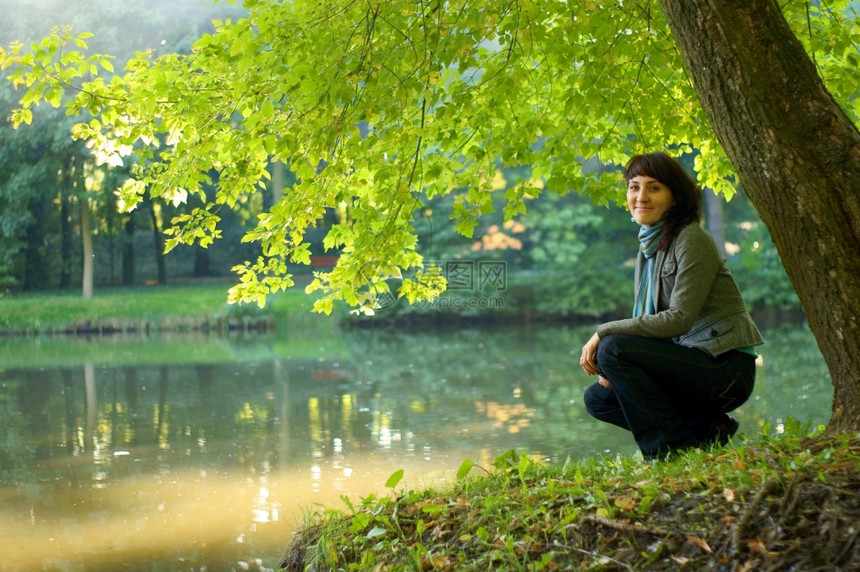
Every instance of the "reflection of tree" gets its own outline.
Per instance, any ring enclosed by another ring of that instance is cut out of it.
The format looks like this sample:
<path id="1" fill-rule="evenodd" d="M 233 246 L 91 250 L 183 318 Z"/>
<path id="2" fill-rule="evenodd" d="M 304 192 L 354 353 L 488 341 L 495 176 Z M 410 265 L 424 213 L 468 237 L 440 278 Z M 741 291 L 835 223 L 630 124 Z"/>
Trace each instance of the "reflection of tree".
<path id="1" fill-rule="evenodd" d="M 169 370 L 167 366 L 160 366 L 158 369 L 159 373 L 158 382 L 158 400 L 155 429 L 156 440 L 158 447 L 167 446 L 169 442 L 167 431 L 168 426 L 166 417 L 168 408 L 167 398 L 168 392 L 168 372 Z"/>
<path id="2" fill-rule="evenodd" d="M 214 366 L 211 364 L 199 364 L 194 366 L 201 402 L 201 407 L 208 411 L 212 411 L 213 405 L 213 380 Z"/>
<path id="3" fill-rule="evenodd" d="M 48 409 L 47 405 L 50 400 L 51 392 L 51 385 L 50 381 L 34 376 L 27 376 L 22 372 L 25 382 L 18 386 L 18 400 L 21 414 L 27 421 L 28 426 L 27 430 L 31 433 L 38 433 L 48 422 Z M 46 441 L 38 441 L 33 451 L 35 459 L 47 459 L 50 455 L 50 447 Z"/>
<path id="4" fill-rule="evenodd" d="M 389 431 L 412 435 L 423 443 L 435 448 L 476 449 L 490 441 L 535 451 L 575 451 L 579 454 L 591 454 L 606 441 L 595 429 L 595 423 L 582 408 L 581 395 L 588 381 L 569 352 L 591 334 L 582 329 L 516 327 L 507 329 L 439 331 L 411 334 L 395 331 L 358 332 L 348 338 L 355 357 L 356 383 L 372 378 L 376 385 L 372 407 L 375 419 L 384 418 Z M 374 435 L 376 447 L 383 446 L 380 435 Z"/>
<path id="5" fill-rule="evenodd" d="M 137 372 L 137 368 L 131 367 L 124 367 L 122 370 L 124 384 L 124 393 L 126 408 L 126 422 L 128 425 L 128 433 L 125 439 L 118 437 L 115 443 L 122 443 L 131 447 L 135 447 L 142 444 L 141 437 L 145 421 L 143 412 L 140 411 Z M 120 400 L 119 395 L 116 400 Z"/>
<path id="6" fill-rule="evenodd" d="M 85 442 L 84 447 L 85 451 L 92 452 L 96 426 L 97 406 L 95 372 L 93 363 L 87 362 L 84 366 L 84 377 L 85 385 L 86 407 Z"/>
<path id="7" fill-rule="evenodd" d="M 64 397 L 65 413 L 65 425 L 66 447 L 67 454 L 71 455 L 75 450 L 77 438 L 76 405 L 72 372 L 66 368 L 61 371 L 62 381 L 62 393 Z"/>
<path id="8" fill-rule="evenodd" d="M 26 420 L 20 410 L 20 387 L 27 384 L 21 381 L 15 373 L 9 374 L 4 372 L 0 377 L 0 434 L 0 441 L 3 445 L 0 449 L 0 483 L 12 482 L 26 474 L 26 467 L 35 454 L 32 445 L 26 438 L 30 433 Z"/>
<path id="9" fill-rule="evenodd" d="M 290 447 L 281 446 L 282 456 L 280 463 L 289 463 L 291 458 L 306 456 L 310 447 L 321 454 L 330 454 L 332 439 L 338 439 L 361 442 L 367 431 L 357 421 L 363 414 L 356 405 L 364 399 L 364 390 L 356 379 L 354 367 L 337 360 L 319 360 L 295 359 L 279 361 L 275 369 L 276 383 L 279 393 L 276 397 L 280 402 L 279 414 L 282 418 L 280 432 L 287 431 L 290 437 Z"/>
<path id="10" fill-rule="evenodd" d="M 421 439 L 429 439 L 435 447 L 466 446 L 469 439 L 484 441 L 486 434 L 462 433 L 463 424 L 474 424 L 479 416 L 475 410 L 475 402 L 503 402 L 512 400 L 516 381 L 511 372 L 485 344 L 485 334 L 477 331 L 437 332 L 425 334 L 408 335 L 398 332 L 364 332 L 350 338 L 356 358 L 356 380 L 372 380 L 376 386 L 372 410 L 389 425 L 383 429 L 415 434 Z"/>
<path id="11" fill-rule="evenodd" d="M 159 463 L 172 469 L 190 465 L 226 471 L 256 471 L 263 465 L 272 468 L 309 463 L 313 452 L 334 456 L 335 440 L 340 439 L 342 454 L 371 449 L 406 450 L 408 445 L 461 451 L 493 446 L 582 455 L 633 444 L 625 435 L 609 432 L 586 415 L 580 398 L 588 382 L 570 352 L 590 336 L 590 327 L 443 331 L 412 334 L 397 331 L 361 330 L 342 333 L 341 347 L 347 348 L 339 359 L 287 359 L 257 363 L 110 367 L 18 370 L 4 372 L 0 386 L 0 479 L 23 474 L 33 483 L 63 477 L 74 483 L 90 480 L 90 470 L 82 453 L 92 450 L 93 439 L 110 447 L 99 460 L 115 479 Z M 755 400 L 744 407 L 750 423 L 772 419 L 771 410 L 788 408 L 804 420 L 815 410 L 826 414 L 828 392 L 793 385 L 798 368 L 805 367 L 804 383 L 825 378 L 820 360 L 812 360 L 814 341 L 766 345 Z M 118 450 L 131 451 L 131 457 L 112 455 Z M 32 461 L 51 460 L 37 466 Z"/>

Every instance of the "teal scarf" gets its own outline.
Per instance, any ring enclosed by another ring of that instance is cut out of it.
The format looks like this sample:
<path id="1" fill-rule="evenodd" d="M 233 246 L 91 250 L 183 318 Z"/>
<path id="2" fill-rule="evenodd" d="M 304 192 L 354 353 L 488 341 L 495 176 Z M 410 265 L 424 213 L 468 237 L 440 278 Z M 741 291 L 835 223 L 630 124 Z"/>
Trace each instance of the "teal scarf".
<path id="1" fill-rule="evenodd" d="M 640 248 L 645 258 L 645 262 L 640 277 L 640 283 L 633 309 L 633 318 L 642 315 L 651 315 L 657 312 L 652 290 L 654 269 L 654 259 L 665 223 L 665 216 L 656 223 L 649 227 L 641 226 L 638 236 L 640 243 Z"/>

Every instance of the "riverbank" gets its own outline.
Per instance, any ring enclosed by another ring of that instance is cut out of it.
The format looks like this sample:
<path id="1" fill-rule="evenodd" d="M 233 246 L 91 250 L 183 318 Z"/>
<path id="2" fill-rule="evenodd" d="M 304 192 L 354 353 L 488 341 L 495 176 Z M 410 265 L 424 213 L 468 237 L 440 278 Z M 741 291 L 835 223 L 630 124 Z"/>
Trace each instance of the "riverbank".
<path id="1" fill-rule="evenodd" d="M 265 308 L 260 308 L 255 304 L 227 304 L 227 293 L 233 282 L 219 280 L 215 281 L 194 281 L 163 285 L 99 288 L 92 299 L 84 300 L 78 291 L 54 291 L 0 295 L 0 335 L 26 336 L 33 335 L 95 335 L 124 333 L 269 331 L 299 315 L 323 320 L 333 318 L 340 327 L 358 329 L 369 328 L 386 329 L 391 327 L 418 330 L 489 326 L 534 325 L 543 324 L 586 325 L 623 317 L 619 315 L 597 316 L 539 312 L 528 307 L 515 306 L 498 309 L 462 309 L 452 305 L 428 305 L 419 310 L 408 308 L 403 300 L 391 308 L 382 309 L 372 316 L 350 314 L 347 307 L 339 307 L 332 317 L 312 312 L 314 298 L 298 287 L 270 295 Z M 761 310 L 754 315 L 759 326 L 786 322 L 799 323 L 805 319 L 801 311 Z"/>
<path id="2" fill-rule="evenodd" d="M 227 293 L 231 283 L 219 281 L 208 281 L 171 284 L 163 286 L 146 286 L 98 289 L 91 300 L 82 299 L 79 291 L 57 291 L 28 293 L 0 296 L 0 334 L 11 335 L 64 334 L 82 335 L 168 331 L 212 331 L 269 330 L 287 315 L 298 313 L 310 314 L 314 300 L 300 289 L 295 289 L 273 295 L 263 309 L 254 304 L 227 304 Z"/>
<path id="3" fill-rule="evenodd" d="M 831 438 L 806 436 L 807 430 L 789 421 L 786 434 L 776 437 L 764 436 L 709 451 L 691 451 L 671 461 L 648 463 L 636 458 L 590 459 L 560 466 L 544 466 L 526 457 L 511 453 L 496 460 L 493 467 L 480 468 L 467 461 L 462 466 L 456 483 L 447 490 L 397 491 L 398 472 L 389 481 L 393 495 L 383 498 L 371 497 L 345 511 L 311 515 L 287 547 L 281 566 L 289 571 L 334 569 L 435 570 L 552 570 L 556 569 L 629 570 L 713 569 L 717 570 L 860 569 L 860 438 L 856 435 Z"/>

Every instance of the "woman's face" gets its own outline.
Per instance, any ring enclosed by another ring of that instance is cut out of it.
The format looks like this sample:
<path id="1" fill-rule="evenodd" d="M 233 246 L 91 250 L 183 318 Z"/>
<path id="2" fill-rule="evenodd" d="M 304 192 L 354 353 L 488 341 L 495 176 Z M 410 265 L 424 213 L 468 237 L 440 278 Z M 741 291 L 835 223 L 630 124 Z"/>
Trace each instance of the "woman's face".
<path id="1" fill-rule="evenodd" d="M 641 225 L 650 226 L 656 223 L 675 203 L 671 190 L 665 185 L 653 178 L 643 175 L 638 175 L 628 180 L 627 197 L 628 209 L 636 222 Z"/>

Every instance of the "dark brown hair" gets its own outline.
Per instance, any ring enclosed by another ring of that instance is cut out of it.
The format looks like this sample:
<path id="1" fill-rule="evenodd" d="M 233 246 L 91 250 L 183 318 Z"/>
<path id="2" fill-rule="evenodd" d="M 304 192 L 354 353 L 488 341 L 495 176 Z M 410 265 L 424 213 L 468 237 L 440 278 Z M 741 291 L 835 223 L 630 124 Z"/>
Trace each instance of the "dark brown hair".
<path id="1" fill-rule="evenodd" d="M 678 232 L 686 225 L 694 222 L 698 223 L 701 219 L 702 191 L 694 180 L 675 159 L 662 152 L 652 152 L 631 157 L 625 167 L 624 176 L 626 182 L 637 176 L 647 176 L 655 179 L 669 188 L 676 203 L 667 211 L 664 229 L 657 249 L 665 251 L 675 238 Z"/>

